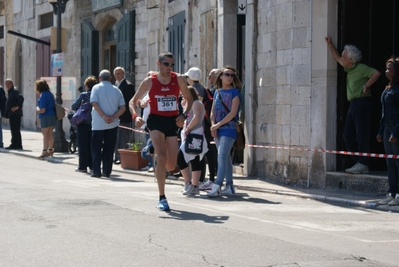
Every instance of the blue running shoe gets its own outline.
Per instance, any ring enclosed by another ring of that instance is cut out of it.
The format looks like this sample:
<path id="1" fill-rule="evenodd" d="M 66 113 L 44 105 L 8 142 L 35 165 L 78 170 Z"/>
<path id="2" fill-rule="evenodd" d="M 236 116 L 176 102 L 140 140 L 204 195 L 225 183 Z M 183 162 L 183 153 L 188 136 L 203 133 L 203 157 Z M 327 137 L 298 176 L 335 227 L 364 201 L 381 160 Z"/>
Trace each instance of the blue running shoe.
<path id="1" fill-rule="evenodd" d="M 141 153 L 141 157 L 144 159 L 148 158 L 152 155 L 149 154 L 153 154 L 153 148 L 151 139 L 148 139 L 146 146 L 142 149 Z"/>
<path id="2" fill-rule="evenodd" d="M 159 201 L 158 204 L 158 209 L 162 211 L 170 211 L 170 208 L 168 204 L 167 199 L 163 199 Z"/>

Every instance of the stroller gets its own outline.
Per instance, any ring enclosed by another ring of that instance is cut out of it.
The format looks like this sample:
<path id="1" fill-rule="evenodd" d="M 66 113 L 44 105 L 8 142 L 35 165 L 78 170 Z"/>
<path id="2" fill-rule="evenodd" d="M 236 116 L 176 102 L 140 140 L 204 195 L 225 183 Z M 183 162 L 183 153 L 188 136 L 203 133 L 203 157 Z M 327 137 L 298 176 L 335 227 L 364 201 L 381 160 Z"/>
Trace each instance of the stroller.
<path id="1" fill-rule="evenodd" d="M 70 136 L 70 140 L 68 145 L 68 149 L 70 153 L 74 154 L 77 150 L 77 134 L 76 127 L 71 125 L 69 130 Z M 70 112 L 67 117 L 68 117 L 69 121 L 70 121 L 74 113 Z"/>

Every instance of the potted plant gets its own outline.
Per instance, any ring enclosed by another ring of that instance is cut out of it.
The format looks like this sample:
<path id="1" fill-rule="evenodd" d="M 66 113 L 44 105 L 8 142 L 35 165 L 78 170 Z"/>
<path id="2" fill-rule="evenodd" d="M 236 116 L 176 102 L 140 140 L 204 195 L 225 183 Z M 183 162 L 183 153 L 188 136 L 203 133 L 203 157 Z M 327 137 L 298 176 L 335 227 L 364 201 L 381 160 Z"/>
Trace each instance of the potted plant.
<path id="1" fill-rule="evenodd" d="M 143 159 L 141 156 L 141 152 L 143 145 L 141 142 L 137 142 L 133 143 L 128 143 L 126 149 L 118 149 L 118 151 L 120 155 L 121 167 L 124 169 L 128 169 L 139 170 L 144 167 L 148 165 L 148 159 Z"/>

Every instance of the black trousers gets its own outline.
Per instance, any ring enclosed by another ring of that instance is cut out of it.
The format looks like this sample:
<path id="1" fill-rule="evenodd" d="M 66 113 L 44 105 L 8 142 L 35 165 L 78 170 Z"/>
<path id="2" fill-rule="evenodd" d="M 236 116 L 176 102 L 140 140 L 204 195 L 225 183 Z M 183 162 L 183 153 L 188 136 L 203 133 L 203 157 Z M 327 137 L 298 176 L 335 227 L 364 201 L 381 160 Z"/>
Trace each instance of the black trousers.
<path id="1" fill-rule="evenodd" d="M 22 149 L 22 141 L 20 127 L 21 129 L 21 116 L 19 115 L 11 115 L 9 119 L 11 134 L 11 142 L 10 146 L 13 148 L 18 149 Z"/>
<path id="2" fill-rule="evenodd" d="M 216 146 L 217 145 L 208 143 L 208 151 L 205 155 L 206 161 L 204 159 L 202 162 L 201 171 L 200 182 L 204 182 L 205 181 L 206 167 L 206 162 L 208 163 L 209 175 L 210 173 L 209 180 L 213 182 L 214 182 L 216 174 L 217 166 L 217 151 Z"/>

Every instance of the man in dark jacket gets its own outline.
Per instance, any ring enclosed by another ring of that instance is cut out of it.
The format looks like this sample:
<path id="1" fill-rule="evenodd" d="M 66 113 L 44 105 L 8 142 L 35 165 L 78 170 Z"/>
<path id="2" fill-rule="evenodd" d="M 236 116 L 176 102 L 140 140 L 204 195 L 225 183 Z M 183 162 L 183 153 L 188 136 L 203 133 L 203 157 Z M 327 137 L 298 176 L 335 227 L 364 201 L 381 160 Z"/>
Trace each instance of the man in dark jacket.
<path id="1" fill-rule="evenodd" d="M 119 88 L 123 95 L 126 105 L 126 110 L 119 118 L 120 122 L 119 126 L 124 126 L 132 129 L 132 116 L 129 110 L 129 101 L 133 97 L 135 93 L 135 89 L 133 85 L 125 77 L 125 70 L 121 67 L 116 67 L 114 70 L 114 76 L 116 81 L 115 86 Z M 119 127 L 118 126 L 117 134 L 117 138 L 115 150 L 114 155 L 114 164 L 120 164 L 120 156 L 117 150 L 122 148 L 126 148 L 126 143 L 134 141 L 129 137 L 133 137 L 133 133 L 131 130 Z"/>
<path id="2" fill-rule="evenodd" d="M 3 87 L 0 86 L 0 148 L 3 148 L 4 146 L 3 142 L 2 127 L 2 116 L 3 118 L 5 114 L 6 96 L 5 92 L 3 88 Z"/>
<path id="3" fill-rule="evenodd" d="M 21 117 L 23 116 L 22 107 L 24 99 L 20 93 L 14 87 L 13 81 L 10 79 L 6 79 L 5 86 L 8 92 L 8 97 L 6 102 L 5 115 L 4 117 L 9 119 L 11 134 L 11 142 L 10 146 L 6 147 L 6 149 L 22 149 L 22 141 L 20 129 L 21 125 Z"/>

